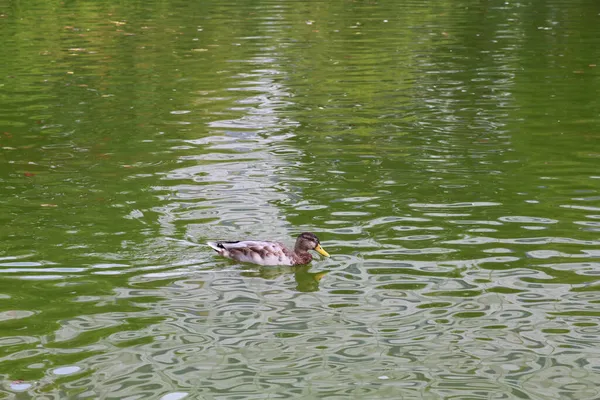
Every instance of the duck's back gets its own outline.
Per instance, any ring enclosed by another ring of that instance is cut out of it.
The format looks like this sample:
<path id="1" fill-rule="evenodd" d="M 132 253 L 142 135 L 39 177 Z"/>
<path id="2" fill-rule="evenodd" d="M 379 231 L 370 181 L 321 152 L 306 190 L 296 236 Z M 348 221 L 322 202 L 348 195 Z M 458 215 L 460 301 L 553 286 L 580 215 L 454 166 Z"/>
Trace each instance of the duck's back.
<path id="1" fill-rule="evenodd" d="M 208 244 L 221 255 L 242 262 L 248 262 L 266 266 L 287 265 L 293 265 L 293 253 L 285 247 L 282 243 L 265 241 L 249 240 L 244 241 L 226 242 L 209 242 Z"/>

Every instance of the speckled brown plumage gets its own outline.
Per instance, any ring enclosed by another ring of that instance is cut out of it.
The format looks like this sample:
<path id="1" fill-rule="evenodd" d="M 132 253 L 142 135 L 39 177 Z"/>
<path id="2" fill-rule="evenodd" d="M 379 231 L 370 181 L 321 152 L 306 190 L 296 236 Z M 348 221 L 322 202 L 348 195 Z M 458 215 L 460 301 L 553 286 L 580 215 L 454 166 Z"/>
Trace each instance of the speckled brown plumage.
<path id="1" fill-rule="evenodd" d="M 208 245 L 221 255 L 238 261 L 270 266 L 281 265 L 301 265 L 310 263 L 312 259 L 312 255 L 307 251 L 314 250 L 324 256 L 328 257 L 329 255 L 320 245 L 319 239 L 313 233 L 305 232 L 298 236 L 293 251 L 289 249 L 283 244 L 279 242 L 262 241 L 254 240 L 226 242 L 228 241 L 208 242 Z"/>

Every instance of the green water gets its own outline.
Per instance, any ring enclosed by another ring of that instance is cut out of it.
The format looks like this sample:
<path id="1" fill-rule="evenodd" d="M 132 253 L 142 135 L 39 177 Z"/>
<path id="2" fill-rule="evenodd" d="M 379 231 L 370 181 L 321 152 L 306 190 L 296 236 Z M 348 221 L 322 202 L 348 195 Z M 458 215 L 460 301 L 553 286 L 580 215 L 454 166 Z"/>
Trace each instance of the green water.
<path id="1" fill-rule="evenodd" d="M 589 1 L 345 1 L 133 2 L 41 1 L 0 2 L 0 376 L 0 398 L 15 399 L 470 399 L 591 399 L 600 397 L 600 79 L 600 4 Z M 291 243 L 301 231 L 314 231 L 332 257 L 298 268 L 257 267 L 221 259 L 202 243 L 216 239 L 276 239 Z"/>

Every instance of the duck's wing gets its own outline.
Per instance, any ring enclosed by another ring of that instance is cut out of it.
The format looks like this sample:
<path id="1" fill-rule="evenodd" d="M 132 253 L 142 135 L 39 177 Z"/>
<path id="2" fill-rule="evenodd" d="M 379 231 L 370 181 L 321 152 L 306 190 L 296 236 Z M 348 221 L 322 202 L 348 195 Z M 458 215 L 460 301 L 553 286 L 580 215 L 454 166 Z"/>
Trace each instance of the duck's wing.
<path id="1" fill-rule="evenodd" d="M 208 242 L 208 245 L 221 255 L 239 261 L 271 266 L 280 265 L 293 265 L 293 253 L 288 250 L 282 243 L 276 242 L 248 240 L 246 241 L 224 242 L 225 241 L 215 242 Z"/>

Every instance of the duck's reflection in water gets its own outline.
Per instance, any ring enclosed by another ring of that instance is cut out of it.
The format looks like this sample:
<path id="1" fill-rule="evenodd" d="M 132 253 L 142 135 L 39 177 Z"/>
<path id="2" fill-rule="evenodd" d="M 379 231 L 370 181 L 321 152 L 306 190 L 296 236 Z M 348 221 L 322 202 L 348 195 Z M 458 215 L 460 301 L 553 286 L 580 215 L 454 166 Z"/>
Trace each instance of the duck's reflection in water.
<path id="1" fill-rule="evenodd" d="M 321 280 L 329 271 L 310 272 L 311 266 L 309 265 L 302 266 L 279 266 L 275 267 L 271 266 L 252 266 L 251 269 L 247 269 L 239 274 L 248 277 L 259 277 L 265 279 L 274 279 L 280 276 L 285 275 L 293 274 L 296 284 L 295 289 L 301 292 L 314 292 L 319 290 L 319 284 Z"/>

